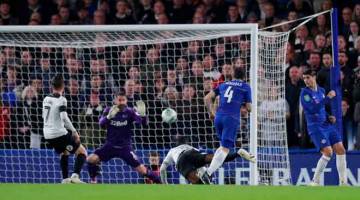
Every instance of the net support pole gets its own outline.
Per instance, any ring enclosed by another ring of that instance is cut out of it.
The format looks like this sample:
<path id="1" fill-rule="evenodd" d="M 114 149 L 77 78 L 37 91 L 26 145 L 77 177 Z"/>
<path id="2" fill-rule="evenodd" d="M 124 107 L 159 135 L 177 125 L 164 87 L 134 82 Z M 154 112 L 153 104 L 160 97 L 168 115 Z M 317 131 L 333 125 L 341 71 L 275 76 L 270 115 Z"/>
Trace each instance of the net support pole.
<path id="1" fill-rule="evenodd" d="M 332 115 L 336 117 L 336 127 L 338 132 L 342 135 L 343 135 L 342 116 L 341 104 L 342 98 L 342 91 L 340 73 L 340 68 L 338 60 L 338 15 L 337 8 L 333 8 L 331 12 L 331 20 L 332 42 L 332 48 L 333 66 L 330 71 L 330 88 L 336 92 L 336 96 L 332 102 L 331 100 L 331 111 Z"/>
<path id="2" fill-rule="evenodd" d="M 257 83 L 258 75 L 257 77 L 258 65 L 258 27 L 253 27 L 251 33 L 251 52 L 250 59 L 251 57 L 250 75 L 250 83 L 252 88 L 251 93 L 252 91 L 252 109 L 250 115 L 250 153 L 252 153 L 257 159 L 257 142 L 258 144 L 257 138 L 258 140 L 257 133 L 258 133 L 257 128 L 257 86 L 258 88 Z M 258 185 L 258 169 L 257 162 L 253 163 L 250 163 L 250 185 Z"/>

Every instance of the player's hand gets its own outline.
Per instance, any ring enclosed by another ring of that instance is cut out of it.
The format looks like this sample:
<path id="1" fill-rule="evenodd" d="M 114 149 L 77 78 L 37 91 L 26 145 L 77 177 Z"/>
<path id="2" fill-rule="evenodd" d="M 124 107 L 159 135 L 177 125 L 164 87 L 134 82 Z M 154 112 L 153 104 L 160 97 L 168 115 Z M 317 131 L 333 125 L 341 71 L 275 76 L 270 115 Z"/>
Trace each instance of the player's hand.
<path id="1" fill-rule="evenodd" d="M 332 90 L 327 94 L 327 98 L 328 97 L 331 99 L 336 96 L 336 92 L 333 90 Z"/>
<path id="2" fill-rule="evenodd" d="M 107 116 L 107 119 L 111 119 L 115 117 L 115 116 L 120 110 L 118 106 L 117 105 L 113 105 L 115 106 L 112 106 Z"/>
<path id="3" fill-rule="evenodd" d="M 78 133 L 79 132 L 73 132 L 72 134 L 76 143 L 80 143 L 80 137 Z"/>
<path id="4" fill-rule="evenodd" d="M 136 101 L 136 106 L 134 108 L 138 113 L 139 115 L 143 117 L 146 116 L 146 106 L 144 102 L 145 101 L 140 100 L 138 101 Z"/>
<path id="5" fill-rule="evenodd" d="M 334 124 L 336 123 L 336 117 L 334 116 L 329 116 L 328 118 L 331 123 Z"/>

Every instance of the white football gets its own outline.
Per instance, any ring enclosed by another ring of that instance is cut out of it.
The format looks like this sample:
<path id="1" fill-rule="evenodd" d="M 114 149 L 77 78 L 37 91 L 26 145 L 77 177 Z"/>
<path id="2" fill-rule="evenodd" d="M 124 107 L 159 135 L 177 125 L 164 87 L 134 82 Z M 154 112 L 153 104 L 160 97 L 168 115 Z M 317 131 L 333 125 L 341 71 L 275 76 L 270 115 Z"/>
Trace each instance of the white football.
<path id="1" fill-rule="evenodd" d="M 166 108 L 166 109 L 162 111 L 162 116 L 161 114 L 163 122 L 171 124 L 172 123 L 176 121 L 177 119 L 177 113 L 174 109 L 170 108 Z"/>

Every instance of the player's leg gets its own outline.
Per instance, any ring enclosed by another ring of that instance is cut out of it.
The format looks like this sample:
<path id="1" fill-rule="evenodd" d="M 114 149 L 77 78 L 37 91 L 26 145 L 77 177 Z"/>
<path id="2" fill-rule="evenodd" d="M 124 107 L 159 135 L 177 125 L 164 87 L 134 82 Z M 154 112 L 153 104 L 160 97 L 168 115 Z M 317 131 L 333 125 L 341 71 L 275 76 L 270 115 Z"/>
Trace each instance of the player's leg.
<path id="1" fill-rule="evenodd" d="M 96 177 L 101 174 L 100 163 L 102 162 L 106 162 L 108 161 L 117 155 L 117 150 L 110 145 L 109 144 L 105 144 L 100 148 L 96 149 L 93 154 L 89 155 L 87 158 L 88 171 L 90 179 L 90 183 L 94 183 L 93 184 L 97 183 L 97 179 Z"/>
<path id="2" fill-rule="evenodd" d="M 97 179 L 96 178 L 100 173 L 100 168 L 99 163 L 100 165 L 100 160 L 99 156 L 95 153 L 92 154 L 87 157 L 88 172 L 90 177 L 90 183 L 97 183 Z"/>
<path id="3" fill-rule="evenodd" d="M 211 176 L 217 169 L 221 167 L 224 161 L 229 153 L 229 149 L 233 147 L 234 145 L 236 135 L 236 131 L 238 127 L 239 122 L 230 117 L 218 117 L 218 115 L 215 119 L 215 126 L 219 126 L 222 128 L 222 132 L 217 134 L 222 136 L 221 137 L 221 144 L 219 148 L 216 151 L 208 169 L 207 170 L 207 175 Z"/>
<path id="4" fill-rule="evenodd" d="M 336 155 L 336 164 L 339 177 L 339 185 L 347 185 L 347 168 L 346 155 L 346 151 L 342 142 L 342 137 L 337 132 L 334 127 L 333 130 L 329 135 L 329 139 L 334 151 Z"/>
<path id="5" fill-rule="evenodd" d="M 68 164 L 69 154 L 71 154 L 67 151 L 64 151 L 64 152 L 60 154 L 60 165 L 62 173 L 62 177 L 63 177 L 62 183 L 71 183 L 71 179 L 68 176 Z"/>
<path id="6" fill-rule="evenodd" d="M 84 146 L 80 144 L 76 151 L 75 152 L 75 156 L 74 171 L 71 177 L 72 184 L 73 183 L 83 183 L 80 179 L 80 173 L 83 166 L 86 160 L 87 154 L 87 152 Z"/>
<path id="7" fill-rule="evenodd" d="M 331 149 L 330 143 L 324 132 L 322 130 L 318 129 L 318 131 L 310 135 L 312 140 L 315 145 L 317 149 L 319 149 L 322 155 L 317 164 L 314 175 L 312 181 L 311 186 L 315 186 L 320 185 L 320 178 L 332 156 L 333 152 L 332 147 Z"/>
<path id="8" fill-rule="evenodd" d="M 118 154 L 120 158 L 124 160 L 126 163 L 132 167 L 139 173 L 143 176 L 148 178 L 154 182 L 155 183 L 161 183 L 160 177 L 151 170 L 147 168 L 142 164 L 140 162 L 136 154 L 132 151 L 131 147 L 125 147 L 121 149 Z"/>

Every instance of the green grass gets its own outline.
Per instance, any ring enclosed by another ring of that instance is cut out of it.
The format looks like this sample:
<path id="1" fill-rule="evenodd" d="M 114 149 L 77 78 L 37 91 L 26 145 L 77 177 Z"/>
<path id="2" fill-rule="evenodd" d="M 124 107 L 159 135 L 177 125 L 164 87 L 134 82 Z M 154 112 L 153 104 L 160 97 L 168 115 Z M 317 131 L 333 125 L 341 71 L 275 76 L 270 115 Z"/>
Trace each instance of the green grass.
<path id="1" fill-rule="evenodd" d="M 87 184 L 81 185 L 41 184 L 0 184 L 0 199 L 3 200 L 113 200 L 111 199 L 121 200 L 178 200 L 176 199 L 187 200 L 193 199 L 200 200 L 284 200 L 288 199 L 305 200 L 360 200 L 360 187 L 297 187 L 293 186 L 283 187 L 259 186 L 221 186 L 213 185 L 209 186 L 201 185 L 200 186 L 194 185 L 109 185 L 105 184 L 99 185 L 91 185 Z"/>

